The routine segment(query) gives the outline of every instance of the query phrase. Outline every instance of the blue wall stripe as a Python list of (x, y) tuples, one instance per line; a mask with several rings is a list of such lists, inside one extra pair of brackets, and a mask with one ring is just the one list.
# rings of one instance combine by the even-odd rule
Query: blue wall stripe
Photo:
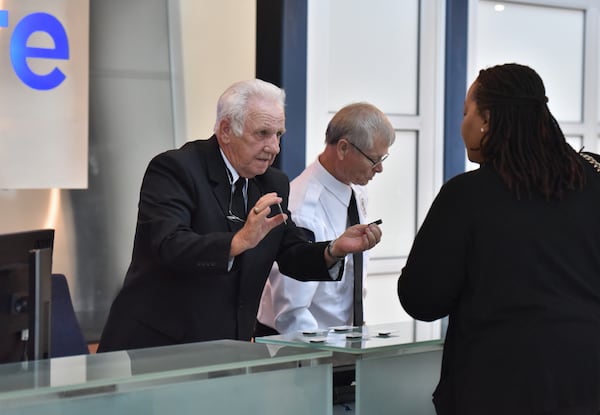
[(445, 71), (444, 122), (444, 182), (465, 171), (465, 152), (461, 134), (461, 127), (467, 78), (467, 43), (468, 21), (468, 0), (446, 0), (446, 35), (445, 58), (446, 62)]
[(291, 180), (304, 170), (306, 163), (306, 124), (307, 36), (307, 0), (284, 0), (282, 40), (282, 63), (281, 86), (286, 90), (286, 127), (287, 131), (282, 140), (282, 149), (279, 157), (280, 161), (280, 168), (286, 172)]

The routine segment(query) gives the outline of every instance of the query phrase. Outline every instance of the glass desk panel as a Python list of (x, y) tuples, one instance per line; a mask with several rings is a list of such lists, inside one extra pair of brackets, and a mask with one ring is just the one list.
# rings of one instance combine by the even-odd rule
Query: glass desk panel
[(334, 327), (324, 330), (318, 330), (283, 334), (279, 335), (259, 337), (254, 340), (258, 343), (274, 344), (309, 348), (356, 355), (360, 355), (364, 358), (370, 355), (378, 355), (388, 353), (395, 354), (402, 353), (421, 352), (429, 350), (438, 350), (444, 342), (440, 339), (416, 342), (414, 338), (414, 327), (412, 322), (401, 322), (357, 327), (346, 326)]
[(283, 346), (223, 340), (182, 345), (60, 358), (22, 363), (0, 364), (0, 405), (3, 415), (26, 415), (30, 414), (67, 415), (125, 414), (137, 413), (152, 414), (166, 414), (175, 411), (179, 414), (216, 413), (223, 414), (252, 413), (276, 413), (281, 410), (281, 401), (285, 402), (287, 414), (331, 414), (331, 353)]
[(443, 341), (440, 339), (415, 342), (412, 322), (404, 322), (360, 327), (343, 327), (313, 332), (302, 332), (256, 338), (257, 343), (298, 346), (314, 349), (333, 351), (333, 368), (348, 365), (354, 365), (356, 373), (355, 384), (355, 414), (389, 414), (408, 413), (412, 415), (436, 414), (432, 402), (432, 394), (439, 379)]

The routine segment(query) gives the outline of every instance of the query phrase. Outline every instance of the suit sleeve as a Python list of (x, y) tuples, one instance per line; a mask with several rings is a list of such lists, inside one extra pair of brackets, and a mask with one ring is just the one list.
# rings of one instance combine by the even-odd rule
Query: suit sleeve
[[(200, 270), (202, 275), (213, 274), (221, 274), (227, 272), (228, 256), (233, 233), (228, 230), (223, 214), (210, 193), (211, 186), (200, 172), (202, 167), (196, 160), (183, 161), (167, 152), (154, 158), (150, 163), (144, 177), (140, 194), (139, 211), (137, 232), (149, 241), (151, 253), (162, 266), (176, 270), (180, 273), (192, 272), (197, 275)], [(187, 165), (194, 165), (195, 170)]]
[(455, 182), (450, 182), (443, 187), (433, 203), (423, 223), (416, 236), (405, 266), (402, 271), (398, 281), (398, 296), (403, 307), (411, 316), (418, 320), (431, 321), (444, 317), (456, 306), (461, 289), (466, 279), (467, 271), (467, 251), (469, 244), (469, 214), (475, 207), (470, 204), (468, 195), (460, 189), (460, 185)]
[(298, 228), (288, 208), (290, 187), (287, 177), (282, 175), (276, 184), (272, 187), (279, 195), (283, 197), (282, 207), (289, 218), (288, 223), (285, 227), (284, 234), (280, 243), (276, 259), (281, 272), (295, 279), (302, 281), (329, 281), (333, 280), (325, 261), (324, 254), (325, 249), (329, 241), (317, 242), (308, 242), (305, 236), (305, 231)]

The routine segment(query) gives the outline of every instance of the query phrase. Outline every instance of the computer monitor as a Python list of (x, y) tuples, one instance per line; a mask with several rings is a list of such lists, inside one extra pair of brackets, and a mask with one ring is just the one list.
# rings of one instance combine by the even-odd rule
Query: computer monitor
[(51, 276), (52, 270), (52, 255), (54, 236), (54, 229), (41, 229), (0, 235), (0, 338), (0, 363), (43, 359), (50, 357)]

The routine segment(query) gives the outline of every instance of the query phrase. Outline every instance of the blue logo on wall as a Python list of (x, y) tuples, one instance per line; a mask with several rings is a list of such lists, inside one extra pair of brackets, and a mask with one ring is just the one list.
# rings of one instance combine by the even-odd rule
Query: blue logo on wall
[[(50, 72), (43, 74), (33, 72), (28, 63), (28, 59), (33, 58), (42, 59), (69, 60), (69, 45), (65, 28), (57, 18), (47, 13), (38, 12), (30, 14), (22, 18), (15, 26), (10, 41), (10, 58), (15, 73), (23, 83), (36, 90), (49, 90), (57, 87), (66, 79), (65, 75), (58, 67), (54, 67)], [(27, 45), (30, 36), (37, 32), (43, 32), (50, 36), (54, 43), (54, 48), (46, 48), (32, 47)], [(0, 29), (9, 27), (9, 11), (0, 9)]]

